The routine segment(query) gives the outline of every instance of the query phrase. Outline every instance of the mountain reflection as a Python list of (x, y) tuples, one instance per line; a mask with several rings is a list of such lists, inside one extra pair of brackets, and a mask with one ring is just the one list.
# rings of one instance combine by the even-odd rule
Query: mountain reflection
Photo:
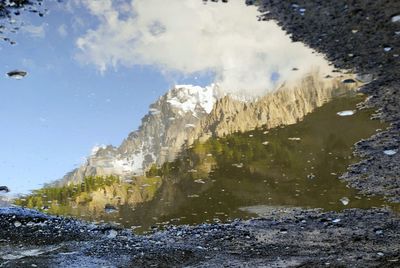
[[(234, 134), (219, 138), (212, 138), (203, 143), (196, 142), (189, 148), (184, 149), (175, 161), (166, 163), (160, 167), (154, 166), (144, 175), (123, 181), (117, 177), (87, 177), (82, 184), (59, 187), (45, 187), (17, 200), (16, 204), (45, 211), (51, 214), (67, 215), (89, 220), (112, 222), (135, 229), (139, 232), (148, 230), (152, 227), (173, 224), (190, 224), (206, 222), (217, 222), (235, 218), (248, 218), (254, 215), (239, 208), (259, 205), (272, 206), (290, 206), (331, 210), (339, 210), (353, 207), (364, 208), (388, 205), (378, 197), (366, 197), (349, 188), (337, 178), (353, 162), (351, 148), (356, 141), (369, 136), (384, 126), (379, 122), (370, 120), (370, 111), (360, 111), (351, 116), (341, 117), (337, 115), (338, 111), (353, 109), (362, 97), (339, 97), (305, 117), (303, 121), (293, 125), (271, 129), (258, 129), (248, 132)], [(349, 200), (347, 205), (340, 200)]]

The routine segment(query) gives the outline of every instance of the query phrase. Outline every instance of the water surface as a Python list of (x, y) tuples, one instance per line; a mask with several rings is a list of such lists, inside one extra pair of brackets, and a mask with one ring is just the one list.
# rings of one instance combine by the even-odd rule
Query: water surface
[(206, 222), (221, 222), (236, 218), (248, 219), (255, 216), (259, 211), (279, 207), (319, 208), (338, 211), (348, 208), (367, 208), (387, 206), (398, 209), (395, 205), (387, 203), (380, 197), (367, 197), (348, 187), (337, 178), (345, 172), (348, 165), (357, 161), (352, 155), (352, 145), (363, 138), (367, 138), (380, 129), (385, 127), (382, 123), (369, 119), (372, 111), (363, 110), (348, 116), (339, 116), (337, 112), (355, 110), (356, 104), (362, 101), (362, 96), (337, 98), (305, 117), (303, 121), (293, 125), (271, 129), (259, 129), (243, 133), (237, 133), (221, 138), (213, 138), (204, 143), (196, 143), (182, 152), (176, 161), (152, 168), (146, 176), (133, 178), (123, 182), (115, 177), (101, 178), (87, 178), (84, 184), (59, 188), (49, 187), (36, 191), (31, 195), (16, 201), (17, 204), (45, 211), (52, 214), (73, 216), (87, 220), (103, 222), (113, 222), (140, 232), (170, 224), (194, 224)]

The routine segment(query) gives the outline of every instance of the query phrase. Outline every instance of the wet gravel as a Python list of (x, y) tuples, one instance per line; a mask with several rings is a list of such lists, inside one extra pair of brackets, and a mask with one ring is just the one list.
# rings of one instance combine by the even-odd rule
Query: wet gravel
[[(246, 221), (237, 220), (227, 224), (205, 224), (192, 227), (187, 226), (171, 227), (163, 231), (158, 231), (145, 236), (137, 236), (128, 231), (105, 225), (96, 225), (69, 219), (48, 216), (21, 209), (10, 211), (4, 209), (0, 211), (0, 267), (178, 267), (322, 267), (398, 267), (400, 263), (400, 218), (383, 209), (369, 210), (347, 210), (342, 213), (322, 213), (316, 210), (285, 209), (269, 211), (265, 218)], [(22, 223), (16, 228), (15, 221)]]
[[(273, 0), (260, 0), (259, 8), (262, 13), (261, 20), (275, 19), (282, 28), (289, 33), (294, 41), (301, 41), (317, 51), (325, 54), (330, 61), (334, 63), (336, 67), (360, 74), (364, 82), (373, 78), (372, 82), (362, 87), (360, 91), (370, 96), (365, 103), (360, 104), (359, 108), (373, 108), (377, 110), (374, 119), (386, 121), (392, 125), (388, 129), (356, 144), (355, 149), (355, 154), (362, 157), (363, 161), (350, 167), (348, 172), (342, 177), (350, 186), (359, 189), (363, 194), (382, 195), (392, 202), (400, 202), (400, 36), (400, 21), (393, 22), (396, 15), (400, 14), (400, 1), (380, 0), (339, 1), (303, 0), (295, 1)], [(399, 151), (392, 155), (384, 154), (385, 150)], [(248, 0), (248, 3), (257, 2)]]

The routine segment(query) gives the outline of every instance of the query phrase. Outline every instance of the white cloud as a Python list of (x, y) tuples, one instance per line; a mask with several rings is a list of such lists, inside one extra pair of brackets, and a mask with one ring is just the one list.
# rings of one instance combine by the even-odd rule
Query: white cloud
[(29, 34), (31, 36), (35, 38), (44, 38), (46, 33), (45, 28), (45, 24), (42, 24), (38, 26), (32, 25), (26, 25), (22, 27), (22, 31)]
[[(154, 0), (129, 0), (124, 2), (107, 0), (98, 1), (88, 0), (81, 0), (81, 2), (99, 22), (96, 28), (89, 30), (76, 41), (80, 51), (77, 56), (82, 62), (96, 65), (103, 72), (111, 67), (139, 65), (155, 65), (165, 72), (179, 72), (185, 74), (191, 74), (199, 72), (212, 71), (216, 73), (216, 80), (224, 90), (235, 93), (241, 93), (245, 90), (247, 94), (255, 96), (274, 88), (273, 76), (279, 72), (279, 83), (285, 80), (299, 78), (312, 68), (318, 66), (328, 71), (327, 62), (300, 43), (292, 43), (288, 37), (275, 22), (258, 22), (257, 17), (258, 13), (255, 7), (246, 7), (243, 0), (231, 0), (228, 4), (209, 2), (205, 5), (199, 0), (170, 0), (166, 1)], [(299, 71), (291, 71), (295, 66)]]
[(65, 24), (61, 24), (58, 28), (57, 31), (59, 35), (63, 38), (67, 37), (68, 35), (67, 26)]

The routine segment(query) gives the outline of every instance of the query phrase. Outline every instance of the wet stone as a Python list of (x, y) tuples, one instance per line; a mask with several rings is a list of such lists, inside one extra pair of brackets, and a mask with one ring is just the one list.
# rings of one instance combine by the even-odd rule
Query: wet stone
[(396, 23), (400, 23), (400, 14), (396, 14), (397, 15), (393, 15), (391, 18), (391, 22)]
[(386, 46), (382, 49), (386, 52), (390, 52), (392, 49), (391, 47), (387, 46)]
[(398, 151), (397, 149), (387, 149), (389, 150), (385, 150), (382, 152), (386, 155), (391, 156), (395, 155)]

